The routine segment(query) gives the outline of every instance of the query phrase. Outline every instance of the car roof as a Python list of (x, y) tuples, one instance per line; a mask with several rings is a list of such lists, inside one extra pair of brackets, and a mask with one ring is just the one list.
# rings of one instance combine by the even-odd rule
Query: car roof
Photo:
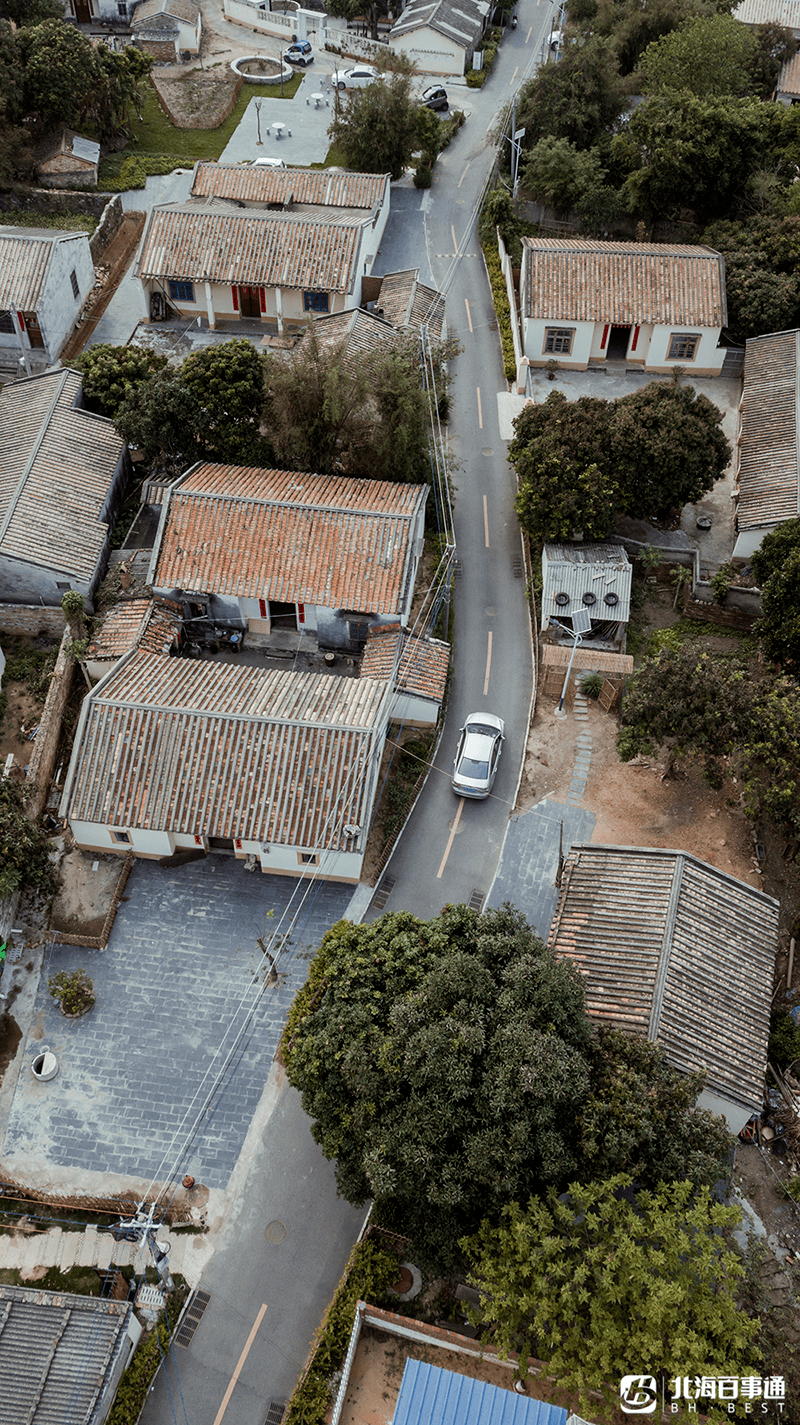
[(466, 731), (473, 731), (480, 726), (492, 728), (495, 732), (502, 732), (504, 727), (502, 720), (494, 714), (488, 713), (472, 713), (466, 720), (464, 726)]

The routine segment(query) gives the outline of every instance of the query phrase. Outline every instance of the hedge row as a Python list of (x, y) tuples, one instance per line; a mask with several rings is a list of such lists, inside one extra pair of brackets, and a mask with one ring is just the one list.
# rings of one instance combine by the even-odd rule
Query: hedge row
[(511, 315), (505, 278), (503, 274), (498, 247), (495, 242), (483, 242), (483, 250), (493, 296), (493, 301), (500, 331), (504, 364), (504, 374), (509, 382), (515, 381), (517, 373), (511, 322)]
[(102, 162), (98, 187), (105, 192), (123, 192), (145, 187), (146, 176), (158, 176), (168, 174), (178, 168), (193, 169), (196, 159), (189, 157), (183, 160), (172, 155), (145, 153), (128, 154), (123, 157), (114, 154)]
[(160, 1363), (162, 1354), (166, 1356), (170, 1347), (170, 1332), (174, 1328), (189, 1290), (183, 1285), (175, 1291), (166, 1304), (166, 1312), (170, 1330), (164, 1321), (156, 1327), (140, 1342), (129, 1365), (123, 1373), (106, 1425), (136, 1425), (147, 1397), (153, 1378)]
[(347, 1351), (354, 1321), (357, 1301), (364, 1299), (379, 1306), (385, 1299), (387, 1290), (398, 1277), (399, 1258), (396, 1252), (368, 1237), (356, 1245), (320, 1327), (309, 1367), (301, 1378), (289, 1402), (284, 1425), (322, 1425), (331, 1403), (331, 1390), (333, 1378), (342, 1367)]

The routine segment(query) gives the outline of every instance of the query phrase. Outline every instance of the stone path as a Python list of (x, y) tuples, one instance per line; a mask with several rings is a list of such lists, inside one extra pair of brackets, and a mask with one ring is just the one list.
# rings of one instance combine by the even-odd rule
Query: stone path
[(575, 694), (573, 715), (580, 729), (577, 741), (577, 749), (573, 774), (566, 802), (573, 806), (581, 804), (586, 788), (586, 783), (590, 767), (592, 746), (592, 739), (586, 699), (578, 689)]
[[(45, 1231), (21, 1232), (0, 1236), (0, 1269), (19, 1269), (24, 1284), (37, 1280), (37, 1268), (55, 1268), (64, 1273), (77, 1266), (107, 1271), (113, 1267), (134, 1266), (137, 1276), (154, 1263), (149, 1248), (133, 1242), (115, 1242), (113, 1235), (90, 1225), (83, 1231), (73, 1231), (55, 1227)], [(203, 1269), (211, 1253), (210, 1241), (203, 1234), (171, 1233), (165, 1226), (158, 1230), (158, 1240), (169, 1245), (170, 1272), (183, 1275), (192, 1288), (198, 1284)]]

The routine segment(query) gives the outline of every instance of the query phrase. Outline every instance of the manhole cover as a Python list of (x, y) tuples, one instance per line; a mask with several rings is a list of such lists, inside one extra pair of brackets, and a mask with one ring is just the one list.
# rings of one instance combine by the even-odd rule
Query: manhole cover
[(276, 1244), (282, 1243), (285, 1239), (287, 1234), (287, 1230), (284, 1224), (278, 1220), (274, 1220), (265, 1228), (265, 1237), (267, 1241)]
[(489, 447), (482, 448), (482, 454), (487, 457), (491, 457), (493, 454), (493, 448)]
[(392, 1285), (390, 1289), (396, 1294), (401, 1295), (410, 1290), (413, 1284), (413, 1277), (411, 1272), (406, 1267), (402, 1267), (398, 1278)]

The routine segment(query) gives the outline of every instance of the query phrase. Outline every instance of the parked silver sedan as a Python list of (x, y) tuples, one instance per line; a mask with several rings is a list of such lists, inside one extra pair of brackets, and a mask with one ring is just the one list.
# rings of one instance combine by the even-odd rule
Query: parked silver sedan
[(347, 70), (336, 70), (332, 75), (332, 85), (341, 90), (348, 88), (362, 88), (382, 78), (378, 71), (374, 66), (367, 64), (359, 64)]
[(504, 722), (497, 716), (487, 713), (476, 713), (469, 716), (461, 729), (451, 785), (458, 796), (473, 798), (485, 798), (489, 796), (497, 773), (504, 737)]

